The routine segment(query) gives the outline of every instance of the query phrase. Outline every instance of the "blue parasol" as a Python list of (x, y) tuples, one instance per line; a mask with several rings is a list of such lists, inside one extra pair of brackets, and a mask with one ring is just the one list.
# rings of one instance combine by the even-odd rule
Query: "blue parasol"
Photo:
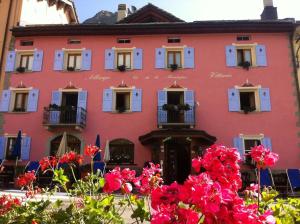
[(14, 156), (17, 160), (21, 158), (21, 147), (22, 137), (21, 130), (19, 130), (18, 133), (16, 140), (14, 144), (12, 152), (12, 156)]
[[(93, 159), (95, 161), (101, 161), (101, 152), (99, 152), (101, 151), (97, 152)], [(96, 145), (99, 149), (100, 147), (100, 135), (98, 134), (96, 138), (95, 147)]]

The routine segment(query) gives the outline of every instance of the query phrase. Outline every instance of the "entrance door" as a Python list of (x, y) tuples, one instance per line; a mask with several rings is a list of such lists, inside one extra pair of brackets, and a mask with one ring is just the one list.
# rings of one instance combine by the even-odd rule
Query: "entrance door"
[(62, 106), (61, 117), (61, 123), (72, 124), (72, 123), (76, 123), (77, 111), (78, 97), (78, 93), (76, 92), (69, 92), (67, 93), (63, 93), (62, 98), (62, 103), (61, 108)]
[(179, 183), (183, 183), (186, 179), (190, 173), (191, 162), (190, 151), (190, 143), (185, 141), (185, 139), (172, 139), (166, 142), (165, 143), (165, 159), (164, 164), (165, 164), (164, 168), (165, 178), (166, 183), (169, 184), (175, 181)]

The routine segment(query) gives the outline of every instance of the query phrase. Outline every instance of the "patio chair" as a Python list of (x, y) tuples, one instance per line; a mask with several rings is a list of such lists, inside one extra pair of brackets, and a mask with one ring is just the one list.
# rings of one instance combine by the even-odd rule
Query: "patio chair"
[(298, 169), (287, 169), (286, 172), (288, 177), (288, 181), (293, 195), (295, 195), (295, 191), (300, 190), (300, 170)]
[(37, 175), (38, 171), (39, 171), (40, 165), (38, 161), (29, 161), (25, 167), (25, 172), (28, 172), (35, 171), (35, 175)]
[[(261, 169), (260, 172), (260, 187), (275, 187), (271, 171), (267, 168), (268, 169)], [(256, 172), (257, 174), (257, 171)]]
[(97, 170), (101, 170), (100, 171), (102, 175), (105, 173), (105, 169), (106, 165), (104, 162), (94, 162), (93, 168), (94, 174), (95, 172), (96, 174)]

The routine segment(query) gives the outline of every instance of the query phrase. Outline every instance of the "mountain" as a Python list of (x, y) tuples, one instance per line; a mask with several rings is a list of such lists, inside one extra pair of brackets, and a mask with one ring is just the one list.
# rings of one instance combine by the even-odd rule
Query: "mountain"
[(113, 13), (109, 11), (101, 10), (101, 11), (97, 13), (94, 17), (88, 19), (83, 22), (85, 24), (115, 24), (117, 20), (117, 12)]

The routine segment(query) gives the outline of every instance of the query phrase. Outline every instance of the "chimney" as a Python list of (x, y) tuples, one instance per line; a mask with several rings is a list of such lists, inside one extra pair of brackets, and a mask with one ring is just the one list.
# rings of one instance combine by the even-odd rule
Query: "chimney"
[(117, 22), (123, 19), (127, 16), (127, 8), (126, 4), (119, 4), (118, 6), (117, 21)]
[(264, 9), (261, 15), (261, 20), (277, 20), (278, 18), (277, 11), (277, 7), (274, 7), (273, 2), (273, 0), (263, 0), (264, 5)]

